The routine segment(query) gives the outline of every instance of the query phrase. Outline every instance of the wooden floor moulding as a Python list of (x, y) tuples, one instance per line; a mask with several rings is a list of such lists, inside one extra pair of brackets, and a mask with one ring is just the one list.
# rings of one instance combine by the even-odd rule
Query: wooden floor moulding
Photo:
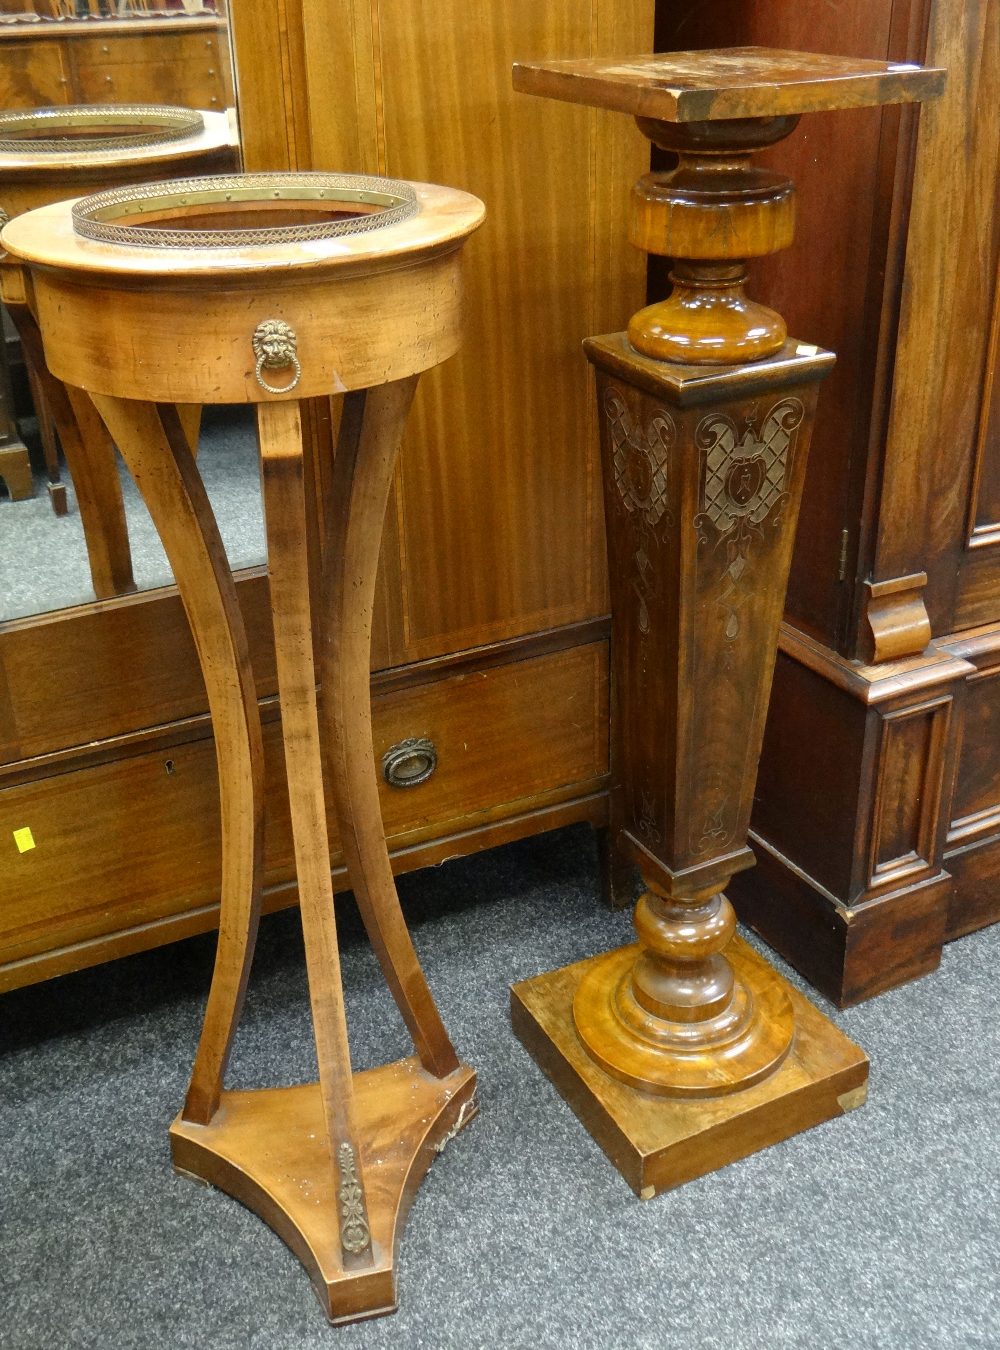
[[(786, 623), (776, 668), (774, 701), (783, 715), (769, 718), (763, 742), (761, 776), (768, 785), (755, 804), (752, 833), (760, 865), (755, 876), (737, 877), (731, 890), (741, 918), (757, 930), (836, 1004), (845, 1007), (936, 969), (944, 942), (963, 929), (954, 920), (957, 890), (953, 860), (990, 837), (991, 791), (976, 768), (992, 738), (991, 639), (934, 642), (925, 654), (868, 666), (839, 657)], [(982, 901), (969, 903), (965, 914), (971, 928), (982, 915)]]

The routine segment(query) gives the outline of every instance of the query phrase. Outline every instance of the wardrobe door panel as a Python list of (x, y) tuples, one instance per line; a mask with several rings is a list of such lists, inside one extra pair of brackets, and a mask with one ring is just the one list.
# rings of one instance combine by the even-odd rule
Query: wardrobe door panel
[(482, 197), (488, 208), (487, 224), (468, 252), (466, 342), (455, 360), (424, 379), (410, 424), (397, 482), (398, 529), (403, 559), (402, 635), (406, 657), (426, 656), (602, 613), (606, 600), (591, 381), (580, 348), (582, 337), (622, 326), (643, 297), (643, 258), (625, 242), (629, 186), (645, 167), (645, 151), (636, 129), (619, 117), (513, 93), (510, 72), (514, 60), (646, 48), (652, 35), (646, 5), (575, 3), (546, 6), (527, 0), (488, 5), (460, 0), (397, 0), (379, 7), (378, 48), (381, 76), (385, 170), (391, 174), (453, 183)]
[(385, 658), (391, 666), (587, 619), (607, 610), (602, 514), (591, 381), (580, 345), (585, 336), (621, 328), (645, 297), (645, 259), (627, 243), (628, 189), (649, 164), (646, 142), (625, 118), (514, 93), (510, 70), (515, 59), (649, 51), (653, 33), (653, 0), (564, 0), (552, 6), (528, 0), (278, 0), (273, 8), (232, 0), (244, 152), (247, 168), (294, 167), (372, 172), (457, 186), (481, 196), (488, 209), (487, 223), (466, 252), (466, 335), (459, 355), (422, 379), (402, 452), (383, 542), (377, 629), (385, 633)]

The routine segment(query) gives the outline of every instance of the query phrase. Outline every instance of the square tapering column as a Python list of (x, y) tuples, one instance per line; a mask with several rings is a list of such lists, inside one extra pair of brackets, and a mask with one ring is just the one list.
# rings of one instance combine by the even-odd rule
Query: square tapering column
[(584, 345), (597, 379), (612, 608), (612, 826), (617, 846), (639, 866), (646, 887), (635, 912), (639, 943), (524, 982), (512, 989), (512, 1018), (519, 1037), (637, 1192), (645, 1198), (844, 1112), (864, 1101), (869, 1067), (865, 1055), (735, 936), (736, 922), (724, 890), (732, 874), (754, 863), (746, 838), (819, 383), (835, 362), (833, 354), (789, 337), (781, 315), (745, 295), (746, 260), (787, 247), (794, 233), (794, 189), (787, 177), (753, 165), (752, 154), (791, 133), (802, 112), (917, 100), (940, 92), (944, 72), (876, 62), (749, 48), (514, 67), (514, 84), (523, 91), (632, 113), (644, 135), (679, 158), (676, 169), (643, 176), (632, 191), (631, 242), (674, 260), (672, 294), (634, 315), (624, 333), (588, 339)]

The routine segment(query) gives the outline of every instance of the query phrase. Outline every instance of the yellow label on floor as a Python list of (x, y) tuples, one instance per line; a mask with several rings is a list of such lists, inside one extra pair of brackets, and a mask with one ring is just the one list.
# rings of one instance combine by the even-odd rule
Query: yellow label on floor
[(24, 853), (35, 848), (36, 846), (30, 827), (23, 827), (13, 831), (13, 837), (19, 853)]

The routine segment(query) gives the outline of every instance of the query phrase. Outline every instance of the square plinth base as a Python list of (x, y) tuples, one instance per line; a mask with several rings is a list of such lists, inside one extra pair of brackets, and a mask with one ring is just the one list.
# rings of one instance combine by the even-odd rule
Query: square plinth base
[[(573, 998), (591, 959), (516, 984), (511, 991), (512, 1024), (516, 1035), (640, 1198), (645, 1199), (717, 1169), (863, 1104), (870, 1070), (866, 1055), (793, 988), (786, 987), (795, 1012), (796, 1036), (787, 1058), (769, 1079), (748, 1089), (722, 1097), (683, 1100), (644, 1093), (606, 1075), (588, 1055), (578, 1039), (573, 1020)], [(759, 971), (775, 977), (767, 963), (745, 943), (736, 938), (726, 951), (738, 977)]]

